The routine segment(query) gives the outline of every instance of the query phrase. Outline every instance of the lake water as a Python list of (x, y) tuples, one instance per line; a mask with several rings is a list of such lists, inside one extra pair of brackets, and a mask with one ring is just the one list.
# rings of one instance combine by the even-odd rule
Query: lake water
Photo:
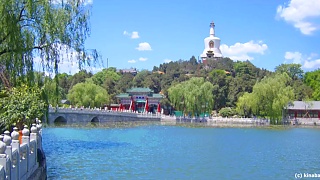
[(279, 130), (257, 128), (212, 128), (172, 126), (165, 125), (145, 124), (140, 126), (113, 128), (74, 128), (70, 127), (48, 128), (43, 128), (43, 146), (47, 159), (48, 179), (294, 179), (297, 173), (320, 173), (320, 129), (304, 128), (294, 128)]

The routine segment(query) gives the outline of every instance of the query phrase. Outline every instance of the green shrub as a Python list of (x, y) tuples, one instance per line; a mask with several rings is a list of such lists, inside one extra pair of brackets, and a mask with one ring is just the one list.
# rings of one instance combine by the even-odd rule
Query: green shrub
[(235, 111), (229, 107), (225, 107), (227, 108), (223, 108), (219, 111), (219, 115), (223, 117), (230, 117), (234, 115), (235, 115)]

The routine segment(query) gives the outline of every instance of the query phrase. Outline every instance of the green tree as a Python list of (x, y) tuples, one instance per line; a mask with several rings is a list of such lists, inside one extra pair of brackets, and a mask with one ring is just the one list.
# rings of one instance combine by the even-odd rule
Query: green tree
[(106, 78), (105, 78), (103, 83), (102, 86), (103, 87), (107, 90), (110, 96), (111, 103), (117, 103), (117, 98), (115, 97), (118, 93), (122, 93), (116, 87), (116, 85), (122, 77), (120, 73), (117, 73), (115, 68), (108, 68), (106, 71)]
[(85, 4), (83, 0), (66, 0), (60, 3), (60, 1), (39, 0), (35, 1), (25, 0), (2, 0), (0, 4), (0, 12), (1, 16), (0, 21), (0, 64), (5, 66), (7, 72), (9, 72), (13, 86), (17, 83), (17, 78), (21, 76), (25, 76), (24, 81), (33, 82), (33, 67), (37, 56), (44, 70), (58, 74), (58, 62), (67, 61), (74, 58), (79, 64), (80, 68), (98, 59), (98, 53), (94, 50), (87, 50), (84, 45), (85, 41), (89, 34), (90, 30), (88, 22), (91, 8)]
[(294, 97), (294, 91), (292, 87), (287, 85), (292, 79), (285, 73), (281, 74), (276, 74), (273, 76), (267, 77), (258, 82), (254, 85), (252, 93), (246, 93), (239, 98), (237, 105), (237, 109), (240, 114), (248, 115), (246, 114), (251, 111), (255, 115), (262, 117), (266, 117), (270, 118), (272, 124), (277, 124), (281, 123), (284, 108), (288, 105), (289, 102), (293, 101)]
[(124, 74), (123, 74), (121, 78), (117, 83), (115, 88), (120, 92), (122, 93), (127, 91), (126, 90), (132, 87), (133, 87), (133, 82), (134, 76), (130, 73), (126, 73)]
[(91, 72), (87, 72), (86, 70), (82, 70), (80, 71), (72, 76), (71, 75), (71, 79), (70, 77), (71, 84), (69, 88), (70, 89), (75, 85), (79, 83), (81, 83), (85, 82), (87, 78), (91, 78), (93, 76)]
[(71, 77), (73, 76), (66, 74), (68, 73), (61, 73), (63, 74), (59, 74), (57, 75), (59, 86), (62, 89), (61, 94), (62, 92), (61, 97), (64, 99), (66, 99), (66, 95), (68, 92), (70, 88), (71, 84)]
[(161, 90), (161, 86), (160, 79), (162, 75), (157, 73), (152, 73), (145, 77), (143, 84), (144, 87), (147, 87), (154, 91), (155, 93), (159, 93)]
[(214, 85), (213, 94), (215, 94), (214, 105), (214, 109), (221, 109), (222, 107), (226, 107), (228, 99), (227, 100), (228, 95), (229, 83), (231, 79), (231, 78), (228, 74), (227, 75), (225, 70), (217, 69), (215, 69), (210, 72), (208, 76), (209, 81)]
[(236, 111), (237, 111), (239, 115), (246, 117), (250, 117), (252, 109), (253, 109), (254, 104), (256, 104), (255, 100), (258, 99), (254, 97), (255, 94), (250, 93), (246, 92), (241, 96), (239, 97), (236, 105)]
[(230, 117), (234, 115), (235, 114), (233, 110), (229, 107), (225, 107), (227, 108), (221, 108), (219, 112), (219, 114), (223, 117)]
[(150, 75), (152, 75), (150, 74), (152, 73), (147, 70), (143, 70), (138, 73), (137, 74), (134, 78), (133, 80), (134, 84), (134, 86), (139, 87), (143, 87), (145, 86), (144, 82), (145, 78), (146, 77)]
[(296, 80), (295, 80), (290, 84), (293, 88), (294, 87), (295, 100), (300, 101), (307, 99), (311, 99), (314, 91), (312, 91), (314, 90), (302, 81), (304, 80), (298, 79)]
[(82, 106), (89, 107), (87, 106), (94, 107), (100, 107), (105, 104), (109, 104), (109, 95), (107, 91), (103, 88), (91, 82), (87, 82), (83, 83), (79, 83), (74, 86), (71, 88), (67, 97), (71, 104), (78, 106)]
[(280, 65), (275, 68), (275, 72), (278, 73), (285, 73), (283, 72), (287, 73), (292, 80), (301, 79), (303, 78), (304, 71), (302, 70), (301, 65), (302, 64), (282, 64)]
[(207, 62), (207, 67), (206, 67), (210, 72), (213, 69), (220, 69), (225, 70), (230, 72), (233, 69), (234, 61), (229, 58), (223, 58), (216, 60), (208, 59)]
[(172, 86), (168, 89), (168, 93), (169, 99), (172, 104), (176, 110), (184, 111), (186, 113), (191, 113), (194, 115), (200, 114), (204, 112), (210, 112), (212, 109), (214, 100), (212, 92), (213, 90), (213, 86), (210, 82), (204, 81), (204, 78), (198, 77), (194, 77), (182, 83), (178, 83)]
[(313, 92), (312, 95), (312, 99), (315, 100), (320, 100), (320, 69), (310, 72), (307, 72), (304, 77), (304, 81), (306, 84), (307, 85), (312, 88)]
[(304, 99), (308, 99), (311, 98), (312, 94), (312, 89), (305, 84), (303, 82), (304, 71), (302, 70), (301, 65), (302, 64), (281, 64), (275, 68), (275, 72), (278, 73), (287, 73), (291, 79), (290, 83), (289, 81), (290, 86), (294, 87), (295, 99), (300, 101)]
[(25, 124), (29, 126), (34, 122), (35, 118), (42, 118), (45, 114), (45, 110), (47, 106), (45, 101), (42, 99), (43, 94), (39, 87), (28, 87), (27, 85), (23, 85), (19, 87), (15, 87), (10, 90), (3, 91), (4, 97), (0, 98), (0, 125), (2, 128), (2, 130), (11, 130), (11, 126), (14, 125), (18, 126), (18, 128), (22, 129), (22, 124)]
[(189, 61), (189, 63), (191, 63), (193, 65), (197, 65), (198, 63), (196, 58), (194, 57), (196, 56), (192, 56)]
[[(60, 103), (62, 99), (66, 98), (67, 92), (66, 94), (65, 90), (58, 85), (57, 85), (55, 81), (51, 79), (46, 79), (45, 84), (44, 82), (43, 90), (46, 96), (47, 103), (53, 106), (54, 107), (59, 106)], [(58, 93), (56, 92), (58, 89)]]

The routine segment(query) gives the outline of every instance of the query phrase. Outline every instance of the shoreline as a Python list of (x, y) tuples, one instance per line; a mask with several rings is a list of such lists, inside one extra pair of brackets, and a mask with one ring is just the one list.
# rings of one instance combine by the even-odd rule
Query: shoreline
[(58, 124), (50, 125), (46, 124), (45, 127), (56, 128), (69, 128), (67, 127), (74, 128), (107, 128), (105, 129), (114, 128), (129, 128), (143, 126), (153, 125), (174, 126), (178, 126), (194, 128), (251, 128), (266, 129), (270, 129), (277, 130), (275, 129), (283, 130), (281, 129), (303, 128), (309, 128), (320, 129), (319, 125), (313, 126), (315, 125), (274, 125), (246, 123), (242, 123), (228, 122), (229, 123), (221, 122), (187, 122), (183, 121), (181, 122), (171, 119), (172, 120), (165, 119), (167, 120), (155, 121), (126, 121), (116, 122), (94, 123), (82, 123), (62, 124)]
[(270, 122), (266, 119), (241, 118), (225, 118), (221, 117), (205, 118), (194, 118), (167, 116), (162, 116), (161, 121), (162, 123), (177, 124), (185, 124), (183, 123), (192, 124), (199, 124), (199, 126), (212, 127), (222, 128), (226, 127), (235, 128), (269, 128), (273, 129), (294, 128), (320, 128), (320, 120), (318, 124), (317, 121), (311, 120), (312, 121), (305, 120), (301, 121), (297, 124), (292, 123), (294, 122), (293, 120), (289, 121), (289, 124), (282, 124), (276, 125), (270, 124)]

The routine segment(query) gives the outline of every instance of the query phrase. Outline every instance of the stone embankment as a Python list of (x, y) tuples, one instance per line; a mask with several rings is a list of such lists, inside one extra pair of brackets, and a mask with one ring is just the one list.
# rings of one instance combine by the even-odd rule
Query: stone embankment
[[(208, 126), (225, 127), (244, 127), (265, 126), (270, 126), (270, 120), (266, 119), (254, 118), (236, 118), (214, 117), (192, 118), (180, 116), (179, 117), (173, 116), (166, 116), (162, 115), (161, 121), (165, 124), (172, 123), (170, 124), (185, 123), (201, 123)], [(320, 127), (320, 119), (318, 118), (301, 118), (297, 119), (289, 119), (282, 122), (286, 125), (298, 127)]]
[(43, 180), (47, 179), (46, 168), (46, 161), (44, 153), (42, 147), (42, 126), (41, 121), (37, 120), (35, 125), (34, 123), (29, 131), (28, 126), (24, 126), (24, 128), (22, 131), (22, 137), (19, 132), (17, 127), (13, 127), (13, 132), (5, 131), (3, 135), (0, 136), (0, 179), (13, 180), (25, 180), (29, 179), (31, 180), (35, 179), (39, 180)]
[(270, 121), (266, 119), (246, 118), (233, 118), (213, 117), (208, 118), (210, 117), (193, 118), (185, 117), (179, 116), (181, 117), (169, 116), (162, 116), (161, 122), (165, 122), (170, 123), (176, 122), (174, 123), (200, 123), (204, 124), (208, 126), (219, 126), (217, 127), (224, 126), (235, 126), (240, 127), (245, 126), (243, 127), (252, 126), (268, 126), (270, 125)]

